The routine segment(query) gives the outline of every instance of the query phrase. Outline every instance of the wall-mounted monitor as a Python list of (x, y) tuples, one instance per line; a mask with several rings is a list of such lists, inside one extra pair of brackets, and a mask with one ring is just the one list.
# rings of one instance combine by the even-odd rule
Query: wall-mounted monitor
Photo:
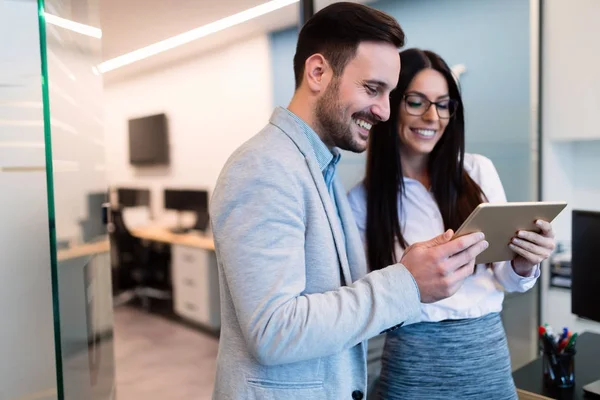
[(138, 118), (128, 120), (129, 136), (129, 148), (130, 164), (138, 166), (169, 165), (169, 156), (168, 133), (167, 119), (165, 113)]

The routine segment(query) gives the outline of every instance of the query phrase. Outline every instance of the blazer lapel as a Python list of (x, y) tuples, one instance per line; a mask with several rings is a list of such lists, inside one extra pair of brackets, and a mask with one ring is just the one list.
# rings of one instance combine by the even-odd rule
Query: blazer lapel
[[(342, 228), (338, 222), (341, 219), (336, 215), (336, 211), (333, 205), (333, 200), (330, 195), (324, 181), (322, 172), (319, 167), (313, 150), (305, 135), (295, 121), (287, 113), (287, 111), (280, 108), (276, 108), (271, 118), (270, 122), (274, 125), (279, 127), (285, 134), (291, 138), (305, 158), (308, 167), (316, 186), (322, 203), (324, 207), (333, 236), (343, 277), (344, 284), (348, 284), (353, 283), (345, 248), (344, 236), (341, 230)], [(339, 196), (337, 191), (335, 196)]]
[[(326, 212), (330, 227), (332, 231), (345, 284), (348, 285), (353, 282), (347, 258), (344, 239), (344, 235), (341, 230), (343, 225), (339, 223), (340, 219), (333, 205), (333, 201), (325, 184), (322, 173), (314, 156), (311, 158), (305, 155), (308, 166), (318, 190), (322, 202)], [(338, 192), (334, 194), (338, 197)]]
[(350, 271), (353, 282), (365, 276), (367, 272), (365, 252), (364, 246), (359, 233), (353, 213), (347, 200), (345, 190), (339, 179), (334, 179), (334, 191), (337, 201), (337, 206), (344, 231), (346, 244), (345, 248)]

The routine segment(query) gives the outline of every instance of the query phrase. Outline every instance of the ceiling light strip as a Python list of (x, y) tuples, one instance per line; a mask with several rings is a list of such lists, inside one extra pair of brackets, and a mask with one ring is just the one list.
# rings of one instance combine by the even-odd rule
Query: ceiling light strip
[(97, 67), (101, 74), (135, 62), (174, 48), (209, 35), (269, 13), (299, 1), (300, 0), (274, 0), (263, 4), (194, 29), (128, 53), (106, 61), (102, 63)]
[(102, 30), (98, 28), (83, 24), (79, 23), (45, 12), (44, 15), (46, 22), (53, 25), (81, 34), (99, 39), (102, 38)]

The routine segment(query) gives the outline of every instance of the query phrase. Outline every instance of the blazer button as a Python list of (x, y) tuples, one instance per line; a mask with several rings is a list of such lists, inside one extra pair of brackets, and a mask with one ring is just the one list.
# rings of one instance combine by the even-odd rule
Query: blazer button
[(355, 400), (362, 400), (364, 396), (363, 392), (358, 390), (356, 390), (352, 392), (352, 399)]

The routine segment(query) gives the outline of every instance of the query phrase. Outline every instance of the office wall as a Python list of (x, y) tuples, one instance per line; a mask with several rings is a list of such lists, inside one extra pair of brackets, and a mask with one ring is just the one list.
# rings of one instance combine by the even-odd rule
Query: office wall
[[(153, 214), (158, 218), (164, 217), (162, 191), (164, 187), (190, 187), (207, 188), (211, 193), (219, 173), (227, 158), (238, 146), (260, 130), (268, 121), (272, 108), (271, 74), (269, 49), (267, 37), (263, 35), (249, 39), (192, 59), (165, 67), (137, 78), (105, 87), (106, 147), (106, 162), (109, 181), (112, 185), (126, 185), (152, 188)], [(127, 119), (163, 112), (168, 116), (171, 163), (169, 167), (136, 168), (129, 164)]]
[(545, 0), (544, 4), (543, 35), (544, 33), (542, 98), (543, 116), (542, 126), (543, 134), (543, 195), (545, 200), (566, 200), (570, 203), (568, 209), (558, 218), (556, 226), (560, 240), (570, 240), (571, 232), (571, 210), (577, 208), (600, 210), (600, 179), (597, 174), (600, 169), (600, 129), (597, 118), (600, 107), (600, 80), (597, 67), (600, 62), (597, 40), (600, 35), (600, 27), (593, 23), (600, 13), (600, 3), (596, 0), (580, 0), (572, 1), (563, 0), (551, 1)]
[[(600, 62), (597, 40), (600, 35), (600, 28), (595, 22), (600, 12), (600, 3), (596, 0), (544, 0), (543, 5), (543, 39), (542, 104), (543, 115), (542, 128), (543, 139), (542, 148), (543, 153), (542, 184), (544, 200), (566, 200), (570, 204), (557, 219), (554, 225), (557, 237), (562, 242), (571, 242), (571, 209), (600, 210), (600, 130), (597, 119), (600, 108), (600, 80), (597, 66)], [(543, 320), (555, 326), (568, 326), (577, 331), (586, 330), (600, 332), (600, 323), (581, 320), (571, 313), (570, 291), (565, 289), (549, 288), (547, 276), (543, 286)]]
[[(434, 50), (443, 56), (450, 65), (461, 64), (466, 65), (466, 73), (460, 77), (466, 112), (467, 151), (480, 153), (492, 158), (499, 172), (509, 199), (513, 201), (534, 199), (537, 186), (533, 178), (535, 173), (530, 134), (530, 0), (381, 0), (368, 4), (392, 15), (399, 21), (407, 36), (406, 47), (420, 47)], [(293, 81), (292, 62), (298, 30), (294, 28), (270, 34), (274, 80), (274, 104), (286, 106), (293, 93)], [(345, 152), (340, 163), (340, 177), (348, 189), (364, 175), (364, 155), (357, 155)]]

